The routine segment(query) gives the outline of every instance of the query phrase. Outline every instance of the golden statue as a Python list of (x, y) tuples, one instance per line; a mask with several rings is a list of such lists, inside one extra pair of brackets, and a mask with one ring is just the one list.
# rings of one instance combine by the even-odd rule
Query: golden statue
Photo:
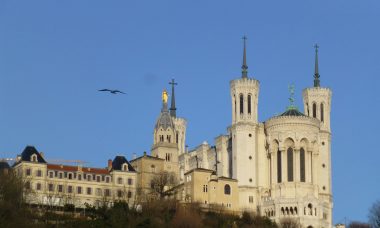
[(162, 93), (162, 101), (165, 103), (167, 103), (168, 99), (168, 94), (165, 88), (164, 91)]

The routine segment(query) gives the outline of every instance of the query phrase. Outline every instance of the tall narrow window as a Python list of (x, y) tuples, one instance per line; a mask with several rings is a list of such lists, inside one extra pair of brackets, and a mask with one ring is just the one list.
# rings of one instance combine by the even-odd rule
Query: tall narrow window
[(243, 110), (244, 103), (243, 96), (244, 95), (240, 94), (240, 114), (243, 114), (244, 108)]
[(237, 107), (236, 98), (234, 94), (234, 110), (235, 118), (236, 120), (237, 111)]
[(313, 117), (316, 118), (317, 116), (316, 111), (316, 107), (317, 107), (316, 103), (313, 103)]
[(277, 154), (277, 182), (280, 183), (282, 182), (282, 164), (281, 151), (278, 151)]
[(324, 122), (324, 106), (322, 102), (320, 105), (320, 109), (321, 121)]
[(305, 175), (305, 152), (304, 148), (301, 148), (300, 151), (300, 180), (301, 182), (305, 182), (305, 178), (306, 180)]
[(248, 114), (251, 114), (251, 95), (248, 95)]
[(307, 115), (308, 116), (310, 116), (308, 103), (306, 103)]
[(292, 148), (288, 148), (287, 153), (287, 161), (288, 165), (287, 169), (288, 168), (287, 172), (288, 176), (288, 182), (292, 182), (293, 180), (293, 150)]

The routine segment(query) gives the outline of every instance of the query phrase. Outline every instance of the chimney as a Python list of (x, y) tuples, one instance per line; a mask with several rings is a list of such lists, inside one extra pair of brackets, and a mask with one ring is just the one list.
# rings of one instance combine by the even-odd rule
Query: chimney
[(108, 161), (108, 170), (111, 170), (112, 168), (112, 161), (110, 158)]

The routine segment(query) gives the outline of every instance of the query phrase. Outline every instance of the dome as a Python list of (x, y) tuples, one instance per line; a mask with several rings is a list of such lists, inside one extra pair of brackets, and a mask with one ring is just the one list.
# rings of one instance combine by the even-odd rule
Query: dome
[(161, 127), (166, 130), (167, 129), (170, 127), (170, 128), (174, 129), (174, 125), (173, 122), (172, 117), (171, 117), (167, 107), (167, 103), (163, 102), (163, 107), (162, 107), (160, 115), (158, 119), (157, 118), (156, 127), (155, 125), (156, 129), (157, 129)]
[(280, 115), (281, 116), (307, 116), (305, 115), (296, 108), (289, 108), (289, 109)]

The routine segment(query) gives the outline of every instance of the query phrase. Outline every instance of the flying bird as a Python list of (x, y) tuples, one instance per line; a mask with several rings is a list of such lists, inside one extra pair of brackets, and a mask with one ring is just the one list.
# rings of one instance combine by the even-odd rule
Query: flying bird
[(125, 93), (119, 90), (114, 90), (106, 89), (102, 89), (97, 91), (105, 92), (109, 92), (113, 94), (122, 93), (120, 94), (125, 94)]

